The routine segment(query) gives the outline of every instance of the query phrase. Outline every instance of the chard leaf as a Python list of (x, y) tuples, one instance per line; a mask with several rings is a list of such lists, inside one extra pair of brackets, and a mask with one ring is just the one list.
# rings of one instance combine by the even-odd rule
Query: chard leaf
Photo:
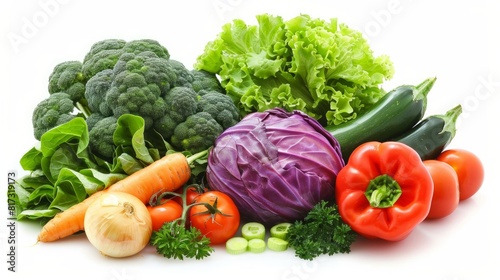
[(41, 147), (41, 151), (44, 157), (48, 157), (52, 155), (63, 143), (68, 143), (73, 141), (77, 143), (76, 153), (79, 154), (88, 147), (89, 140), (88, 131), (87, 125), (84, 119), (80, 117), (76, 117), (69, 121), (50, 130), (43, 134), (40, 140)]
[(51, 218), (56, 215), (60, 211), (56, 209), (29, 209), (23, 211), (18, 214), (17, 219), (27, 219), (25, 218), (32, 219), (36, 219)]
[(135, 153), (135, 157), (139, 159), (148, 164), (154, 162), (153, 158), (150, 154), (148, 147), (147, 147), (144, 135), (145, 129), (145, 124), (144, 119), (139, 116), (130, 114), (125, 114), (120, 116), (118, 120), (117, 127), (113, 136), (113, 140), (118, 147), (119, 145), (126, 146), (131, 146)]
[(81, 201), (73, 194), (69, 193), (67, 193), (62, 189), (64, 188), (56, 187), (56, 195), (49, 206), (48, 209), (56, 209), (60, 211), (64, 211), (74, 205)]
[(43, 157), (43, 155), (41, 151), (36, 147), (33, 147), (21, 157), (20, 162), (21, 167), (25, 170), (28, 170), (33, 171), (38, 169), (41, 168), (41, 161)]
[(87, 176), (74, 170), (67, 168), (63, 168), (60, 172), (57, 180), (54, 185), (58, 187), (56, 190), (58, 192), (62, 190), (66, 193), (70, 194), (75, 196), (78, 202), (82, 201), (88, 196), (98, 191), (103, 189), (103, 183), (95, 178), (90, 176)]

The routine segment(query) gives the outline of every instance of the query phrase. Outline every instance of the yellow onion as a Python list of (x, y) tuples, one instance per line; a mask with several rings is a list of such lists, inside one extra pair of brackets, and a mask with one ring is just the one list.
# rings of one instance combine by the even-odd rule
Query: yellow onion
[(142, 250), (148, 243), (152, 233), (152, 222), (149, 212), (143, 202), (134, 196), (123, 192), (110, 192), (102, 195), (88, 207), (84, 220), (84, 227), (87, 237), (94, 247), (95, 247), (104, 255), (112, 257), (127, 257), (136, 254)]

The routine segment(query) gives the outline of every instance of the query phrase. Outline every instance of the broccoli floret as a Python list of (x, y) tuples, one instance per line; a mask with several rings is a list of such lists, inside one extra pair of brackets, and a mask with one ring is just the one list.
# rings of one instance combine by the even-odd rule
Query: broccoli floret
[(176, 126), (180, 123), (186, 120), (187, 117), (196, 113), (197, 111), (197, 94), (191, 88), (185, 87), (174, 87), (164, 97), (165, 102), (166, 114), (162, 117), (154, 122), (154, 129), (165, 139), (170, 139)]
[(67, 93), (60, 92), (58, 93), (53, 93), (47, 98), (38, 103), (33, 112), (32, 121), (34, 132), (34, 136), (38, 141), (44, 133), (53, 128), (69, 121), (77, 116), (72, 114), (75, 107), (71, 98)]
[(115, 148), (113, 137), (114, 132), (117, 126), (117, 118), (113, 116), (109, 116), (101, 119), (94, 124), (89, 130), (89, 145), (91, 149), (94, 153), (99, 155), (106, 159), (112, 159), (114, 154)]
[(145, 128), (148, 129), (152, 126), (155, 120), (164, 116), (166, 112), (165, 102), (163, 97), (170, 89), (173, 76), (175, 80), (175, 74), (164, 58), (160, 58), (152, 52), (147, 51), (138, 54), (124, 53), (117, 62), (113, 70), (113, 80), (105, 98), (107, 104), (111, 109), (115, 117), (128, 113), (140, 116), (145, 119)]
[(122, 49), (124, 53), (129, 53), (138, 54), (142, 52), (149, 51), (155, 53), (157, 57), (169, 60), (170, 56), (168, 50), (157, 41), (149, 39), (141, 39), (139, 40), (135, 40), (127, 42)]
[(106, 117), (98, 113), (92, 113), (92, 114), (88, 116), (85, 120), (86, 121), (88, 130), (90, 131), (94, 126), (97, 122), (105, 118)]
[(84, 75), (87, 80), (94, 76), (98, 73), (106, 69), (112, 69), (116, 63), (123, 52), (122, 50), (126, 43), (126, 41), (118, 39), (106, 39), (93, 44), (89, 52), (85, 56), (83, 62), (82, 71)]
[(106, 39), (98, 42), (94, 44), (86, 55), (83, 61), (83, 73), (87, 79), (89, 79), (98, 73), (106, 69), (113, 69), (113, 68), (123, 53), (127, 53), (138, 54), (145, 51), (150, 51), (154, 53), (159, 57), (167, 59), (170, 57), (167, 49), (154, 40), (146, 39), (136, 40), (128, 42), (118, 39)]
[(96, 42), (92, 45), (89, 51), (85, 56), (84, 58), (84, 62), (91, 59), (96, 54), (106, 50), (120, 50), (125, 46), (126, 42), (125, 40), (119, 39), (107, 39)]
[(224, 131), (222, 127), (208, 112), (199, 112), (188, 117), (185, 122), (181, 123), (175, 128), (173, 136), (171, 138), (171, 143), (174, 147), (194, 153), (207, 149), (214, 144), (214, 142), (219, 135)]
[(240, 115), (238, 109), (232, 100), (228, 95), (223, 94), (219, 92), (211, 91), (206, 94), (201, 96), (198, 102), (198, 111), (207, 112), (224, 128), (222, 129), (226, 129), (234, 125), (240, 121)]
[(190, 88), (186, 87), (174, 87), (168, 92), (164, 98), (167, 110), (167, 114), (171, 116), (173, 120), (179, 123), (184, 121), (187, 117), (196, 113), (197, 111), (197, 107), (198, 97), (195, 91)]
[(165, 139), (168, 141), (173, 134), (174, 130), (179, 123), (173, 120), (171, 116), (167, 114), (156, 120), (155, 121), (153, 125), (153, 129), (158, 133)]
[(61, 92), (67, 93), (74, 102), (78, 102), (84, 97), (85, 87), (85, 80), (84, 76), (82, 72), (82, 63), (78, 61), (67, 61), (59, 64), (55, 66), (52, 72), (49, 77), (48, 90), (50, 94)]
[(87, 81), (86, 86), (85, 92), (85, 96), (89, 108), (94, 114), (98, 113), (104, 116), (110, 116), (114, 114), (111, 109), (105, 101), (106, 94), (110, 87), (113, 79), (113, 71), (109, 68), (98, 73)]
[(185, 65), (178, 61), (177, 60), (169, 59), (168, 61), (169, 65), (173, 68), (176, 74), (176, 80), (173, 86), (176, 87), (180, 86), (185, 87), (191, 87), (191, 83), (193, 82), (194, 78), (194, 77), (190, 70), (188, 70), (185, 66)]
[(146, 51), (138, 54), (124, 53), (116, 64), (113, 70), (114, 72), (114, 76), (115, 82), (118, 78), (118, 76), (124, 73), (137, 73), (144, 77), (148, 84), (155, 84), (161, 91), (162, 97), (175, 83), (177, 78), (175, 71), (168, 62), (168, 60), (157, 56), (154, 52)]
[(215, 74), (208, 72), (204, 70), (191, 70), (191, 72), (193, 76), (193, 82), (191, 83), (192, 87), (196, 92), (200, 92), (201, 90), (208, 91), (215, 91), (219, 92), (224, 93), (224, 89), (221, 85)]

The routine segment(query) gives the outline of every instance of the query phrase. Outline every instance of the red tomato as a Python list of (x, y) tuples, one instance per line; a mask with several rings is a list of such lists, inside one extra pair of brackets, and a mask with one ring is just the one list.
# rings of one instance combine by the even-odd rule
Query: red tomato
[(445, 162), (452, 166), (456, 172), (458, 176), (460, 196), (460, 201), (467, 199), (474, 195), (480, 188), (484, 179), (484, 168), (480, 159), (473, 153), (469, 151), (461, 149), (451, 149), (443, 152), (438, 156), (437, 160)]
[(427, 216), (427, 219), (433, 219), (442, 218), (451, 214), (458, 207), (459, 201), (459, 183), (457, 174), (453, 168), (447, 163), (435, 160), (427, 160), (422, 162), (429, 172), (432, 178), (434, 186), (433, 197), (432, 197), (430, 210)]
[(180, 204), (175, 201), (171, 199), (166, 199), (162, 201), (162, 204), (155, 206), (148, 205), (147, 208), (151, 216), (153, 230), (155, 231), (159, 230), (164, 223), (173, 221), (181, 217), (183, 210)]
[(197, 200), (197, 203), (206, 203), (211, 206), (201, 205), (192, 206), (190, 210), (190, 217), (191, 225), (199, 230), (204, 236), (208, 237), (213, 245), (225, 243), (229, 238), (233, 237), (239, 228), (240, 222), (240, 213), (232, 199), (227, 195), (218, 191), (209, 191), (200, 195)]

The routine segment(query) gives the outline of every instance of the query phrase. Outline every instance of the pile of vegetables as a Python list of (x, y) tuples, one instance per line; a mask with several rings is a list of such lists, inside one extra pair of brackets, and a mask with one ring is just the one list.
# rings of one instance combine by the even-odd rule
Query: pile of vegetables
[(361, 33), (333, 20), (326, 21), (301, 15), (285, 22), (280, 16), (257, 15), (258, 26), (251, 26), (239, 19), (225, 25), (216, 39), (208, 43), (191, 71), (171, 58), (166, 48), (154, 40), (144, 39), (129, 42), (113, 39), (96, 42), (81, 61), (68, 61), (57, 64), (49, 77), (48, 97), (40, 102), (33, 111), (33, 132), (37, 142), (20, 160), (22, 168), (30, 173), (15, 183), (17, 219), (39, 219), (44, 225), (37, 239), (41, 242), (52, 242), (84, 230), (89, 240), (102, 254), (112, 257), (127, 257), (138, 253), (149, 244), (163, 257), (179, 259), (190, 258), (202, 259), (210, 255), (217, 246), (225, 245), (228, 253), (294, 250), (297, 257), (310, 260), (318, 256), (350, 252), (351, 244), (359, 237), (398, 241), (407, 237), (424, 220), (442, 218), (452, 214), (462, 200), (472, 197), (481, 187), (485, 171), (479, 158), (469, 151), (460, 149), (446, 150), (456, 133), (455, 123), (462, 111), (460, 104), (441, 114), (426, 116), (428, 96), (437, 78), (429, 78), (416, 85), (405, 84), (388, 91), (381, 88), (382, 82), (392, 77), (394, 69), (387, 55), (375, 57)]
[[(166, 48), (154, 40), (144, 39), (126, 42), (118, 39), (109, 39), (95, 42), (81, 61), (65, 61), (56, 65), (49, 76), (47, 97), (38, 103), (33, 112), (33, 124), (34, 138), (40, 142), (27, 152), (20, 161), (22, 168), (31, 173), (18, 181), (18, 202), (17, 209), (19, 218), (42, 219), (50, 218), (98, 191), (158, 160), (168, 153), (179, 151), (189, 155), (207, 150), (223, 130), (237, 123), (240, 119), (237, 107), (227, 95), (214, 74), (196, 70), (189, 70), (181, 63), (171, 58)], [(206, 157), (199, 162), (199, 170), (194, 170), (193, 177), (205, 170)]]

